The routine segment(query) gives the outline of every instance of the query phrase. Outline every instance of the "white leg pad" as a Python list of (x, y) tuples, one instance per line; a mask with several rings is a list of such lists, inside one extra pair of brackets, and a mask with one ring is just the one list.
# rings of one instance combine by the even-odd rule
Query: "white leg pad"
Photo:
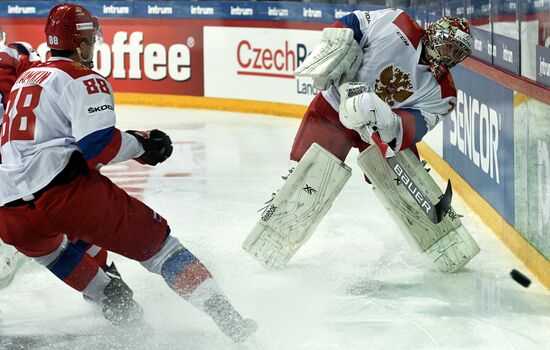
[(284, 266), (298, 250), (309, 238), (351, 175), (351, 169), (340, 160), (317, 144), (313, 144), (286, 180), (283, 186), (268, 205), (262, 214), (260, 219), (243, 243), (243, 248), (267, 267), (276, 268)]
[[(475, 241), (463, 225), (452, 207), (439, 224), (432, 223), (420, 209), (403, 184), (397, 184), (396, 177), (376, 146), (372, 146), (358, 155), (358, 164), (374, 185), (374, 191), (382, 202), (411, 244), (428, 257), (438, 271), (443, 272), (454, 272), (458, 270), (479, 253), (480, 249)], [(419, 188), (435, 205), (443, 193), (411, 150), (398, 152), (397, 157)]]

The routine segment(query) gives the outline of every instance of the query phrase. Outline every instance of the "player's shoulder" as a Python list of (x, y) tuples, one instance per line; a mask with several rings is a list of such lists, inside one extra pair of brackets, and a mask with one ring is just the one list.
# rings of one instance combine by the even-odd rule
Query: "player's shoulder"
[(390, 23), (394, 21), (397, 17), (406, 17), (410, 18), (410, 16), (404, 11), (400, 9), (392, 8), (387, 8), (383, 9), (370, 11), (365, 11), (366, 17), (374, 22), (386, 22)]
[(27, 46), (22, 43), (18, 42), (13, 42), (15, 43), (10, 43), (4, 47), (6, 51), (8, 51), (18, 56), (21, 55), (29, 56), (31, 55), (31, 51), (30, 47)]
[(71, 60), (59, 59), (51, 60), (38, 64), (35, 68), (39, 69), (42, 68), (48, 68), (61, 71), (65, 73), (73, 79), (76, 80), (85, 77), (99, 74), (88, 67), (87, 67), (77, 62)]
[(388, 18), (389, 26), (391, 26), (387, 28), (393, 28), (397, 27), (402, 34), (402, 35), (397, 32), (393, 29), (388, 31), (388, 34), (393, 35), (395, 32), (401, 40), (404, 40), (403, 35), (405, 36), (415, 49), (418, 47), (421, 41), (425, 34), (425, 30), (405, 11), (396, 9)]

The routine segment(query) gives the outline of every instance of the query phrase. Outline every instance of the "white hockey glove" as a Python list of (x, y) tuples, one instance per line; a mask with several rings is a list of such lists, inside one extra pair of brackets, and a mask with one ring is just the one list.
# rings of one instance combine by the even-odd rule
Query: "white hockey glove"
[(314, 87), (320, 90), (326, 90), (332, 85), (338, 86), (343, 83), (352, 80), (357, 72), (362, 62), (363, 56), (362, 50), (358, 43), (353, 38), (353, 30), (349, 28), (325, 28), (322, 32), (321, 42), (317, 45), (311, 53), (294, 72), (295, 75), (313, 77)]
[(361, 83), (345, 83), (339, 87), (340, 99), (340, 104), (339, 117), (342, 124), (347, 128), (355, 130), (360, 134), (363, 140), (370, 143), (370, 134), (367, 129), (367, 126), (378, 132), (382, 141), (388, 143), (396, 139), (394, 149), (400, 149), (402, 138), (402, 129), (401, 118), (397, 117), (390, 107), (373, 92), (369, 92), (365, 84)]

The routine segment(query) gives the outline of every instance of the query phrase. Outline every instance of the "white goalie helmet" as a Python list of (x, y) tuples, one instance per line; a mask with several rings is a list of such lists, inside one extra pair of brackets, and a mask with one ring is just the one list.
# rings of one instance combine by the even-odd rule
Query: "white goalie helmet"
[(470, 33), (470, 29), (467, 19), (454, 17), (445, 16), (437, 21), (430, 24), (426, 30), (426, 34), (424, 38), (427, 54), (435, 75), (444, 68), (448, 69), (453, 67), (462, 61), (472, 53), (473, 39)]

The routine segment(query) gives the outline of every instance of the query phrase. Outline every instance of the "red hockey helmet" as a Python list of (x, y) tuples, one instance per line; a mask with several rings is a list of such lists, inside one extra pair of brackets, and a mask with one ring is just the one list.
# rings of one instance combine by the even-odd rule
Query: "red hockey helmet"
[(82, 41), (87, 40), (90, 45), (94, 44), (97, 36), (100, 32), (97, 18), (89, 11), (80, 5), (66, 4), (58, 4), (53, 7), (49, 13), (45, 30), (47, 44), (49, 48), (59, 50), (76, 50)]

